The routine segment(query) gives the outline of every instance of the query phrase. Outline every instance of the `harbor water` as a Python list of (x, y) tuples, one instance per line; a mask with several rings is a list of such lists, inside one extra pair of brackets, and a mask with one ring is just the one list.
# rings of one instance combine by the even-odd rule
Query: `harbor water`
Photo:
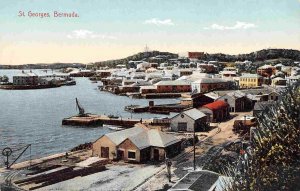
[[(88, 113), (98, 114), (115, 115), (124, 118), (142, 118), (167, 117), (164, 115), (146, 113), (134, 114), (124, 111), (124, 107), (131, 104), (136, 105), (147, 105), (150, 100), (142, 99), (132, 99), (125, 96), (119, 96), (106, 92), (99, 91), (98, 87), (99, 83), (92, 83), (88, 78), (76, 78), (77, 85), (73, 86), (65, 86), (57, 88), (30, 90), (0, 90), (0, 151), (6, 147), (10, 147), (16, 150), (27, 144), (31, 144), (31, 151), (28, 150), (19, 161), (28, 160), (30, 153), (32, 158), (36, 158), (52, 154), (66, 151), (82, 143), (94, 141), (102, 135), (112, 131), (106, 127), (98, 127), (94, 128), (88, 127), (76, 127), (62, 126), (61, 123), (63, 118), (69, 117), (77, 114), (75, 99), (77, 97), (81, 104)], [(12, 76), (20, 73), (20, 70), (0, 70), (0, 76), (7, 75), (12, 81)], [(170, 103), (179, 102), (175, 99), (155, 99), (155, 104)], [(38, 74), (46, 74), (43, 70), (32, 70)], [(4, 156), (1, 155), (0, 166), (4, 165)], [(47, 74), (52, 74), (52, 71), (48, 70)]]

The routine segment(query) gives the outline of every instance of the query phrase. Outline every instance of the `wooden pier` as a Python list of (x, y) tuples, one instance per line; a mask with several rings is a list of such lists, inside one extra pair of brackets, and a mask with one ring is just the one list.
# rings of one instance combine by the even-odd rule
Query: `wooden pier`
[(124, 127), (126, 128), (133, 127), (135, 124), (143, 122), (141, 119), (137, 119), (119, 118), (111, 118), (107, 116), (103, 115), (97, 115), (89, 114), (86, 116), (75, 116), (68, 118), (63, 119), (62, 121), (62, 125), (77, 126), (96, 126), (111, 125)]

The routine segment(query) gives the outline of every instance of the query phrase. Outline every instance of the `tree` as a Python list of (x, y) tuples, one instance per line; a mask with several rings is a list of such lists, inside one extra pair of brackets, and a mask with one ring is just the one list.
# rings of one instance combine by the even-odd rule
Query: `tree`
[(234, 169), (228, 174), (233, 173), (234, 181), (228, 188), (228, 190), (253, 190), (257, 191), (272, 190), (300, 190), (300, 107), (300, 87), (298, 83), (288, 87), (281, 93), (282, 99), (275, 105), (266, 109), (259, 118), (259, 127), (255, 136), (254, 137), (249, 157), (243, 161), (243, 169)]

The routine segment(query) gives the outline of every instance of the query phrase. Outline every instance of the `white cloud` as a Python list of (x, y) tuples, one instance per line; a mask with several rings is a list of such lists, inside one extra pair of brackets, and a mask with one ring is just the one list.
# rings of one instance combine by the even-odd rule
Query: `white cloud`
[(208, 29), (221, 30), (229, 30), (242, 29), (246, 29), (258, 27), (255, 24), (251, 23), (249, 23), (237, 21), (235, 24), (236, 25), (231, 26), (227, 26), (216, 24), (212, 24), (212, 25), (208, 27), (204, 27), (204, 29)]
[(94, 31), (84, 30), (86, 29), (81, 29), (79, 30), (75, 30), (70, 33), (72, 34), (68, 34), (67, 37), (67, 38), (74, 39), (83, 39), (96, 38), (107, 39), (111, 39), (113, 40), (117, 38), (114, 36), (107, 35), (93, 32)]
[(168, 26), (174, 25), (173, 21), (170, 19), (161, 20), (156, 18), (152, 18), (152, 19), (145, 20), (144, 23), (145, 24), (153, 24), (158, 26), (165, 25), (170, 25)]

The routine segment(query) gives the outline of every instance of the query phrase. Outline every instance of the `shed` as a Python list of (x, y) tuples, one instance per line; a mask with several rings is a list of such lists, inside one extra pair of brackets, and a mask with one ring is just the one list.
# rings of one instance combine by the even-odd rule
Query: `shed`
[(225, 120), (229, 118), (230, 114), (229, 113), (229, 108), (230, 110), (229, 104), (224, 101), (220, 100), (218, 100), (212, 103), (207, 104), (203, 106), (199, 109), (201, 111), (207, 115), (207, 120), (211, 122), (220, 122)]
[(116, 149), (117, 145), (118, 145), (130, 136), (132, 136), (140, 133), (144, 131), (144, 129), (139, 127), (134, 127), (132, 128), (127, 129), (120, 131), (114, 132), (103, 135), (94, 142), (92, 148), (93, 156), (98, 156), (103, 158), (107, 158), (111, 159), (111, 160), (116, 158)]
[(187, 110), (180, 113), (176, 115), (172, 118), (171, 119), (170, 128), (171, 126), (172, 131), (186, 131), (193, 132), (195, 128), (195, 131), (202, 131), (206, 130), (207, 126), (206, 121), (207, 121), (206, 118), (207, 116), (202, 112), (195, 108), (192, 109), (188, 110)]

